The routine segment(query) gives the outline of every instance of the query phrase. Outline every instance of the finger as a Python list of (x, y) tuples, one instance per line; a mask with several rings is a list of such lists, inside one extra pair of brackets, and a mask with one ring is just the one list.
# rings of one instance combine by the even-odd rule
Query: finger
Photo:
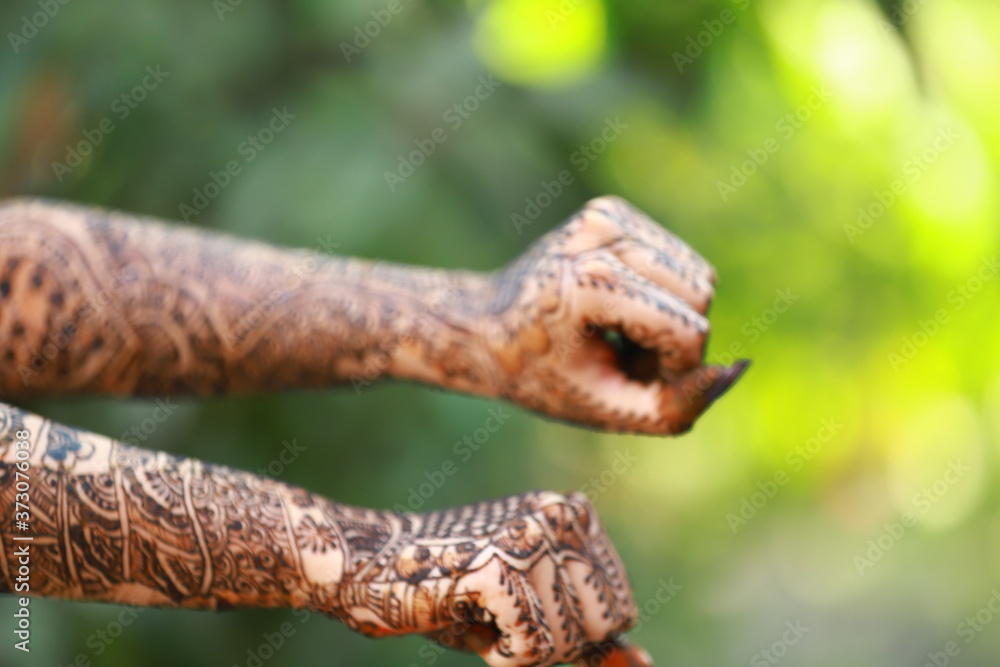
[(478, 648), (478, 653), (490, 667), (525, 667), (546, 664), (553, 652), (553, 639), (540, 600), (523, 574), (495, 556), (486, 565), (462, 578), (459, 591), (476, 592), (480, 604), (485, 611), (483, 616), (496, 631), (492, 642), (484, 646), (479, 641), (481, 635), (465, 644), (471, 648)]
[(563, 403), (556, 404), (556, 408), (539, 407), (542, 412), (550, 413), (560, 410), (572, 421), (587, 423), (608, 431), (638, 433), (653, 435), (681, 434), (689, 430), (694, 421), (737, 380), (750, 362), (742, 359), (730, 367), (714, 366), (701, 367), (676, 380), (668, 381), (659, 380), (646, 384), (629, 380), (619, 372), (607, 370), (613, 359), (607, 359), (602, 363), (595, 363), (586, 345), (578, 353), (571, 354), (561, 374), (568, 386), (575, 388), (574, 404), (582, 406), (577, 413)]
[(695, 419), (736, 382), (750, 364), (749, 360), (741, 360), (728, 367), (715, 365), (711, 366), (702, 366), (675, 381), (663, 385), (659, 400), (659, 420), (657, 426), (662, 434), (680, 434), (689, 430)]
[(555, 657), (561, 662), (566, 662), (579, 655), (582, 646), (596, 640), (605, 638), (615, 627), (615, 610), (609, 608), (609, 597), (591, 576), (598, 562), (591, 551), (589, 528), (596, 520), (596, 513), (584, 496), (553, 494), (542, 494), (536, 518), (543, 528), (550, 551), (549, 557), (541, 559), (532, 570), (531, 579), (542, 603), (556, 643)]
[(431, 633), (472, 618), (470, 609), (474, 608), (477, 596), (467, 594), (456, 594), (454, 581), (444, 578), (427, 578), (418, 586), (405, 581), (363, 583), (357, 582), (342, 584), (340, 588), (340, 608), (337, 615), (351, 629), (371, 637), (386, 637), (422, 633)]
[(588, 641), (584, 626), (584, 614), (586, 608), (571, 580), (570, 573), (555, 554), (540, 558), (533, 566), (528, 576), (531, 587), (536, 593), (552, 636), (552, 654), (549, 659), (554, 664), (563, 664), (579, 654), (580, 648)]
[(674, 258), (692, 274), (700, 275), (710, 283), (714, 283), (716, 278), (715, 270), (703, 257), (688, 244), (620, 197), (605, 196), (588, 201), (583, 210), (584, 213), (590, 212), (597, 213), (610, 219), (628, 236), (648, 246), (660, 249)]
[(675, 257), (659, 248), (630, 239), (623, 239), (613, 244), (610, 249), (627, 267), (637, 274), (680, 298), (699, 314), (706, 314), (714, 294), (714, 287), (706, 275), (700, 272), (692, 271), (690, 266), (682, 263)]
[[(583, 494), (575, 493), (567, 496), (554, 494), (540, 507), (542, 519), (556, 555), (557, 571), (573, 582), (572, 589), (577, 594), (575, 611), (582, 614), (580, 625), (586, 630), (583, 640), (576, 638), (572, 647), (562, 654), (562, 660), (575, 659), (575, 664), (591, 667), (652, 667), (652, 662), (644, 651), (628, 645), (621, 632), (632, 625), (638, 615), (624, 569), (600, 522), (595, 509)], [(558, 617), (550, 612), (549, 619)], [(555, 627), (555, 621), (551, 620), (549, 624)]]
[(653, 667), (653, 662), (649, 654), (638, 646), (630, 644), (623, 636), (619, 635), (606, 641), (592, 646), (574, 663), (575, 667)]
[[(602, 641), (630, 625), (635, 613), (626, 612), (625, 607), (635, 610), (624, 571), (597, 518), (596, 511), (583, 494), (564, 494), (546, 493), (540, 496), (534, 518), (544, 531), (549, 553), (533, 566), (529, 578), (542, 604), (554, 641), (552, 662), (565, 663), (578, 658), (586, 646)], [(617, 580), (617, 585), (612, 585), (610, 580)]]
[(579, 563), (570, 563), (568, 569), (574, 578), (576, 588), (588, 614), (586, 619), (587, 639), (592, 642), (603, 640), (613, 633), (624, 631), (634, 624), (638, 613), (624, 566), (602, 525), (595, 509), (585, 496), (579, 493), (568, 495), (568, 500), (574, 509), (577, 517), (577, 529), (581, 535), (587, 567), (580, 568)]
[(642, 347), (656, 351), (663, 370), (673, 374), (682, 373), (698, 366), (702, 360), (709, 327), (708, 320), (681, 299), (640, 276), (634, 274), (615, 256), (602, 252), (581, 260), (574, 266), (578, 288), (573, 295), (577, 321), (591, 322), (600, 326), (614, 325), (620, 327), (627, 337)]

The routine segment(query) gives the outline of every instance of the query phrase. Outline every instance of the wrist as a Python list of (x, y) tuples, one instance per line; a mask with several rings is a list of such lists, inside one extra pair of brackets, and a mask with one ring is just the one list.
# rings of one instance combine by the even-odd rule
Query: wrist
[(489, 275), (460, 271), (422, 271), (421, 286), (407, 297), (408, 304), (396, 319), (379, 354), (373, 361), (373, 365), (380, 366), (386, 375), (443, 387), (452, 390), (481, 395), (495, 395), (500, 369), (487, 341), (491, 331), (488, 305), (492, 299), (493, 283)]

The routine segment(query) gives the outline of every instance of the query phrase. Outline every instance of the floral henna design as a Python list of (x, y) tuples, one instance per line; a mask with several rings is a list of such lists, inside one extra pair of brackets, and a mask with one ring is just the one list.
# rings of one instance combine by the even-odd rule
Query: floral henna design
[(479, 274), (413, 268), (283, 249), (202, 230), (72, 205), (30, 200), (0, 202), (0, 335), (6, 343), (0, 368), (0, 396), (8, 399), (69, 393), (143, 395), (264, 392), (350, 383), (361, 387), (387, 374), (472, 392), (495, 384), (488, 355), (473, 334), (477, 315), (467, 304), (476, 302), (487, 280)]
[[(413, 533), (378, 573), (366, 568), (362, 593), (353, 595), (342, 609), (349, 625), (374, 637), (421, 632), (445, 646), (477, 652), (491, 665), (551, 665), (574, 661), (632, 625), (637, 613), (624, 569), (600, 525), (592, 506), (582, 496), (539, 492), (413, 517)], [(408, 612), (405, 600), (416, 601)], [(378, 601), (373, 614), (372, 600)]]
[(6, 342), (0, 372), (0, 396), (8, 399), (66, 393), (156, 394), (258, 392), (349, 383), (360, 388), (382, 377), (403, 378), (481, 395), (502, 397), (550, 417), (605, 430), (658, 434), (681, 433), (742, 373), (745, 361), (728, 368), (701, 365), (709, 327), (705, 315), (713, 294), (714, 271), (694, 250), (619, 198), (597, 198), (506, 268), (491, 274), (408, 267), (283, 249), (199, 230), (70, 205), (19, 199), (0, 204), (0, 336)]
[[(746, 361), (727, 368), (702, 364), (715, 272), (694, 250), (620, 199), (607, 197), (593, 200), (509, 266), (492, 274), (422, 269), (289, 250), (100, 210), (28, 200), (0, 203), (0, 336), (5, 342), (0, 370), (0, 398), (71, 393), (151, 394), (255, 392), (351, 383), (357, 388), (383, 377), (407, 378), (467, 393), (502, 397), (550, 417), (605, 430), (657, 434), (681, 433), (741, 375)], [(624, 570), (593, 509), (582, 497), (540, 492), (428, 514), (400, 514), (343, 506), (279, 482), (231, 469), (133, 448), (0, 404), (0, 530), (9, 529), (16, 497), (13, 434), (26, 426), (31, 433), (37, 509), (32, 594), (190, 608), (295, 607), (321, 611), (372, 637), (421, 633), (446, 646), (478, 652), (491, 667), (541, 667), (566, 662), (593, 667), (647, 667), (648, 655), (623, 640), (637, 613)], [(0, 593), (12, 591), (14, 542), (0, 532)]]
[(98, 435), (66, 427), (0, 403), (0, 592), (13, 593), (20, 542), (13, 540), (19, 433), (28, 432), (31, 509), (31, 534), (31, 595), (155, 606), (222, 610), (255, 607), (308, 608), (342, 620), (354, 630), (376, 637), (421, 633), (446, 646), (478, 652), (491, 667), (540, 667), (586, 659), (588, 665), (643, 666), (649, 662), (612, 662), (641, 652), (627, 648), (619, 634), (632, 625), (637, 613), (625, 572), (591, 506), (582, 496), (539, 492), (427, 514), (398, 514), (341, 505), (280, 482), (228, 468), (131, 447)]
[(694, 250), (618, 197), (595, 198), (562, 226), (542, 238), (524, 256), (495, 276), (496, 294), (487, 338), (504, 368), (501, 395), (543, 414), (604, 430), (653, 434), (681, 433), (742, 374), (749, 362), (741, 361), (730, 367), (701, 365), (709, 328), (706, 314), (713, 295), (714, 269)]

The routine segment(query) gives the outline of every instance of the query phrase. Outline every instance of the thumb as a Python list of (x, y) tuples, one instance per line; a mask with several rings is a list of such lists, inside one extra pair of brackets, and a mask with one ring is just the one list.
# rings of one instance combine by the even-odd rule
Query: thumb
[(653, 667), (652, 659), (644, 649), (630, 643), (621, 635), (617, 635), (609, 640), (593, 646), (586, 651), (574, 664), (575, 667)]
[(665, 433), (679, 434), (689, 430), (695, 419), (736, 382), (750, 364), (750, 360), (739, 360), (731, 366), (712, 365), (708, 366), (701, 366), (665, 385), (660, 395), (660, 421)]

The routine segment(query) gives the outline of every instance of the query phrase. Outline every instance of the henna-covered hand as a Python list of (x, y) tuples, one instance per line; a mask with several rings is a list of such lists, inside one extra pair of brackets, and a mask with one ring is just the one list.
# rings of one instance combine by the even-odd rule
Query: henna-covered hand
[[(228, 468), (131, 447), (0, 403), (0, 592), (167, 607), (214, 609), (281, 607), (308, 608), (342, 620), (353, 629), (375, 637), (423, 633), (447, 647), (477, 651), (491, 667), (537, 667), (586, 658), (587, 667), (647, 667), (643, 651), (626, 645), (620, 635), (637, 617), (625, 571), (591, 507), (583, 497), (539, 492), (427, 514), (399, 514), (342, 505), (279, 481)], [(30, 590), (20, 584), (18, 559), (30, 549)], [(23, 496), (30, 487), (30, 509)]]
[[(501, 396), (553, 417), (608, 430), (663, 434), (681, 432), (738, 377), (746, 363), (727, 368), (702, 364), (714, 272), (693, 250), (619, 199), (598, 198), (506, 269), (490, 274), (439, 271), (307, 254), (81, 207), (30, 201), (0, 202), (0, 398), (65, 393), (159, 394), (270, 391), (399, 377), (482, 395)], [(570, 660), (593, 667), (646, 667), (650, 659), (621, 638), (637, 614), (621, 564), (586, 500), (543, 492), (425, 515), (401, 515), (343, 506), (286, 485), (229, 469), (132, 448), (0, 405), (0, 592), (11, 591), (14, 543), (3, 535), (16, 494), (14, 433), (31, 432), (30, 465), (37, 475), (33, 502), (42, 510), (33, 525), (38, 547), (31, 594), (165, 606), (213, 608), (293, 606), (321, 610), (372, 636), (421, 632), (447, 646), (477, 651), (491, 667), (543, 667)]]
[(690, 248), (620, 199), (598, 198), (507, 268), (492, 274), (426, 269), (292, 251), (196, 229), (71, 205), (27, 200), (0, 201), (0, 397), (7, 399), (68, 393), (156, 394), (257, 392), (350, 383), (357, 389), (387, 375), (481, 395), (500, 396), (552, 417), (609, 430), (660, 434), (681, 432), (738, 377), (744, 363), (728, 368), (700, 365), (709, 324), (704, 316), (712, 295), (713, 269)]
[(542, 238), (527, 253), (493, 278), (495, 296), (485, 321), (491, 324), (486, 337), (505, 371), (501, 395), (543, 414), (606, 430), (658, 434), (686, 432), (696, 418), (737, 379), (749, 362), (741, 361), (729, 367), (702, 364), (709, 326), (706, 314), (714, 292), (715, 271), (695, 250), (618, 197), (604, 197), (592, 200), (562, 226)]
[(578, 494), (567, 496), (547, 491), (421, 515), (405, 515), (406, 523), (411, 532), (355, 572), (346, 573), (335, 613), (357, 631), (376, 637), (420, 632), (446, 647), (476, 652), (492, 667), (540, 667), (577, 661), (584, 666), (645, 667), (652, 664), (645, 652), (627, 644), (621, 634), (635, 622), (637, 611), (623, 567), (589, 502)]

